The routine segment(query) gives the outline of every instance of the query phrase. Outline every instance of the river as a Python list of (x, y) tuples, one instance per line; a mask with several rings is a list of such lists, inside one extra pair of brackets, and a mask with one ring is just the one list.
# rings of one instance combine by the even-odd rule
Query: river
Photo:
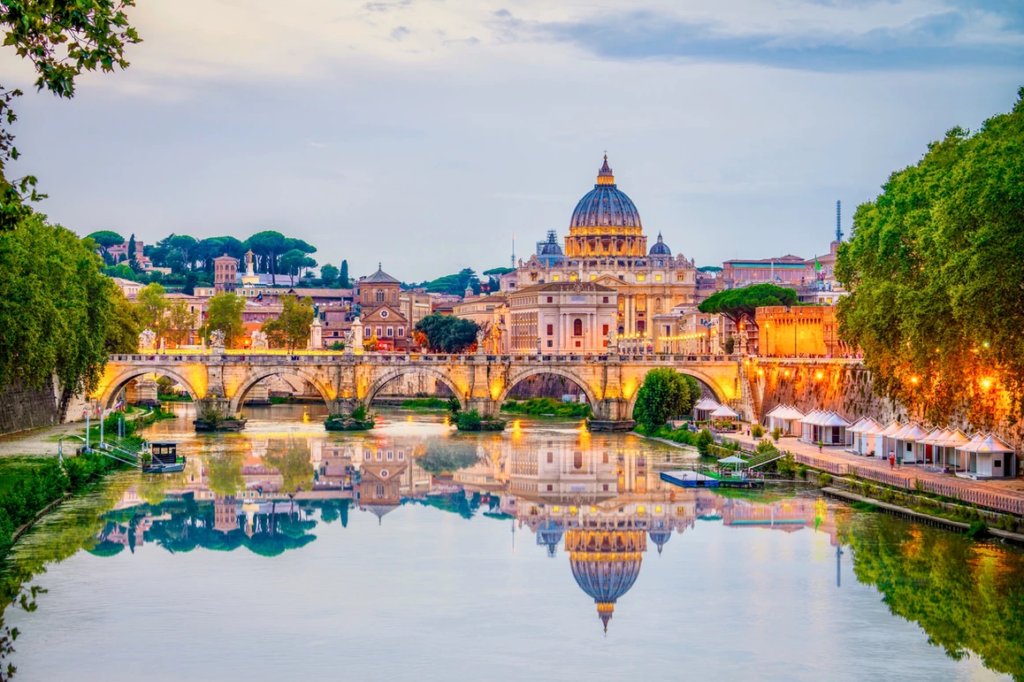
[(194, 434), (189, 406), (178, 406), (181, 417), (151, 426), (149, 438), (177, 441), (189, 464), (183, 474), (158, 477), (120, 473), (47, 517), (19, 543), (6, 578), (44, 588), (32, 613), (11, 605), (5, 621), (22, 632), (15, 643), (16, 682), (67, 680), (90, 681), (369, 679), (394, 681), (468, 679), (489, 680), (975, 680), (1024, 679), (1024, 553), (1002, 545), (980, 542), (879, 514), (857, 512), (801, 489), (717, 493), (673, 488), (659, 480), (658, 471), (696, 455), (629, 434), (588, 434), (580, 422), (523, 418), (502, 434), (456, 434), (438, 414), (384, 410), (379, 428), (363, 433), (325, 433), (318, 406), (251, 407), (246, 431), (236, 434)]

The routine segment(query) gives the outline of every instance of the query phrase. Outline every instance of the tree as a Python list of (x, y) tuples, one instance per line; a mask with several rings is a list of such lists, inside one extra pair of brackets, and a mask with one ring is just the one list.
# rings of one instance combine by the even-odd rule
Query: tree
[(741, 318), (746, 317), (755, 325), (756, 308), (766, 306), (791, 306), (800, 305), (796, 291), (792, 289), (780, 287), (773, 284), (760, 284), (741, 288), (722, 291), (712, 295), (703, 301), (698, 307), (701, 312), (709, 314), (723, 314), (738, 324)]
[(72, 395), (94, 387), (106, 360), (107, 328), (115, 307), (116, 283), (101, 274), (102, 261), (92, 249), (93, 241), (84, 242), (64, 227), (48, 225), (42, 215), (31, 215), (14, 230), (0, 233), (0, 343), (0, 388), (17, 383), (37, 388), (50, 386), (55, 375), (60, 382), (59, 411), (63, 414)]
[(225, 347), (230, 348), (234, 347), (245, 334), (245, 330), (242, 316), (245, 306), (245, 299), (231, 292), (222, 292), (209, 299), (205, 329), (208, 334), (217, 330), (224, 332), (225, 336)]
[(300, 301), (294, 296), (284, 296), (281, 300), (283, 308), (281, 314), (276, 318), (266, 321), (261, 328), (267, 335), (271, 343), (278, 347), (293, 348), (305, 346), (309, 340), (310, 330), (314, 315), (312, 300), (308, 296)]
[(648, 371), (638, 393), (634, 411), (634, 419), (651, 433), (666, 423), (668, 419), (690, 413), (701, 394), (700, 386), (694, 378), (677, 372), (671, 368), (659, 368)]
[(168, 239), (170, 247), (179, 254), (181, 266), (190, 270), (194, 269), (195, 256), (195, 252), (197, 248), (198, 242), (195, 238), (187, 235), (173, 235)]
[(129, 239), (127, 251), (127, 258), (129, 266), (133, 270), (137, 271), (139, 268), (137, 260), (136, 245), (134, 234), (132, 234)]
[(143, 330), (148, 329), (154, 332), (159, 339), (165, 338), (168, 328), (166, 314), (168, 307), (164, 287), (158, 283), (150, 283), (139, 291), (136, 300), (138, 322)]
[(351, 288), (351, 282), (349, 276), (349, 269), (347, 260), (343, 260), (341, 264), (339, 279), (339, 287), (344, 288)]
[(304, 267), (312, 267), (307, 265), (311, 261), (314, 267), (316, 262), (307, 257), (305, 253), (298, 249), (292, 249), (280, 256), (280, 269), (284, 274), (288, 274), (291, 279), (291, 285), (294, 286), (294, 276), (299, 273), (300, 269)]
[(453, 295), (462, 295), (468, 287), (476, 293), (480, 292), (480, 284), (479, 280), (472, 269), (466, 268), (458, 273), (441, 277), (437, 279), (424, 282), (420, 285), (429, 292), (436, 292), (445, 293)]
[[(13, 46), (16, 54), (31, 61), (38, 75), (35, 84), (37, 90), (45, 89), (58, 97), (70, 99), (75, 95), (75, 79), (83, 70), (108, 72), (130, 65), (124, 57), (124, 46), (140, 42), (135, 29), (129, 25), (124, 9), (134, 5), (134, 0), (122, 0), (116, 3), (109, 0), (79, 0), (73, 3), (50, 0), (23, 0), (3, 3), (0, 18), (5, 34), (4, 45)], [(13, 230), (32, 213), (25, 201), (38, 201), (46, 196), (36, 191), (37, 179), (31, 175), (9, 180), (6, 171), (8, 162), (19, 159), (19, 152), (13, 145), (14, 135), (0, 124), (0, 231)], [(10, 126), (17, 117), (11, 106), (14, 99), (23, 94), (20, 89), (8, 90), (0, 87), (0, 120)]]
[(474, 321), (436, 313), (432, 313), (419, 321), (415, 327), (415, 331), (422, 333), (426, 338), (427, 344), (432, 352), (449, 353), (459, 353), (463, 352), (476, 343), (476, 335), (480, 328)]
[(111, 296), (113, 303), (110, 320), (107, 326), (105, 340), (105, 350), (106, 354), (133, 353), (138, 352), (139, 335), (141, 331), (138, 318), (138, 308), (126, 298), (120, 288), (115, 288), (112, 292)]
[(115, 232), (107, 230), (94, 232), (86, 236), (86, 239), (92, 239), (105, 257), (110, 247), (119, 245), (124, 243), (124, 238), (119, 234)]
[(324, 287), (331, 288), (336, 282), (338, 280), (339, 272), (338, 268), (329, 263), (321, 267), (320, 274), (321, 283)]
[(175, 300), (168, 304), (166, 318), (167, 318), (166, 331), (167, 339), (177, 346), (181, 345), (189, 339), (190, 332), (196, 327), (196, 314), (190, 310), (189, 304), (183, 300)]
[(877, 199), (857, 208), (851, 240), (838, 248), (836, 278), (852, 293), (839, 302), (840, 335), (847, 343), (861, 348), (878, 392), (923, 413), (930, 421), (943, 421), (963, 408), (974, 425), (990, 429), (1004, 410), (999, 401), (1008, 396), (1012, 408), (1019, 410), (1024, 402), (1024, 305), (1019, 273), (1024, 269), (1024, 172), (1024, 91), (1022, 87), (1012, 112), (988, 119), (974, 135), (953, 127), (942, 141), (932, 143), (921, 162), (892, 174)]
[(285, 248), (289, 241), (281, 233), (274, 231), (263, 231), (253, 235), (246, 241), (246, 245), (255, 253), (261, 255), (265, 260), (265, 269), (272, 275), (272, 284), (276, 285), (277, 263), (278, 256), (289, 249)]

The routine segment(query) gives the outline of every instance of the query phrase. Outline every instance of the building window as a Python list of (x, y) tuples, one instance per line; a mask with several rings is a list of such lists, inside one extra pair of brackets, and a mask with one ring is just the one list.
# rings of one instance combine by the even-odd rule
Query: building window
[(381, 327), (377, 327), (376, 330), (376, 335), (379, 339), (383, 334), (382, 333), (383, 331)]
[(595, 281), (597, 276), (595, 275), (597, 274), (591, 274), (590, 277), (590, 281)]
[(369, 339), (372, 335), (372, 329), (369, 327), (365, 327), (364, 330), (364, 337)]
[(553, 347), (553, 341), (549, 339), (547, 342), (547, 347), (549, 348)]
[(553, 325), (549, 323), (546, 327), (546, 332), (548, 336), (554, 335), (553, 334)]
[(605, 296), (604, 295), (602, 302), (605, 304), (609, 303), (609, 297)]
[(606, 325), (602, 325), (602, 335), (606, 337), (608, 335), (609, 331), (609, 325), (605, 324)]
[(677, 281), (684, 281), (685, 277), (684, 273), (683, 272), (679, 272), (678, 274), (677, 272)]
[(379, 499), (384, 497), (384, 486), (379, 484), (376, 487), (376, 495)]
[(404, 335), (404, 327), (399, 327), (397, 331), (397, 336), (399, 337), (403, 337)]
[(393, 336), (393, 331), (394, 331), (393, 327), (387, 327), (386, 330), (386, 334), (389, 338)]
[(551, 484), (547, 484), (546, 489), (548, 491), (553, 491), (553, 485)]
[(556, 282), (560, 281), (560, 276), (556, 274), (556, 275), (553, 276), (553, 281)]
[(609, 489), (609, 488), (608, 484), (603, 484), (603, 491), (608, 491)]
[(662, 281), (662, 275), (660, 274), (656, 274), (655, 277), (655, 281), (659, 281), (658, 282)]
[(549, 452), (547, 454), (547, 462), (549, 463), (553, 463), (553, 453)]
[(546, 302), (549, 303), (553, 303), (553, 297), (548, 296), (547, 298), (546, 296)]
[(636, 276), (637, 281), (642, 282), (646, 281), (646, 275), (643, 273), (638, 273)]

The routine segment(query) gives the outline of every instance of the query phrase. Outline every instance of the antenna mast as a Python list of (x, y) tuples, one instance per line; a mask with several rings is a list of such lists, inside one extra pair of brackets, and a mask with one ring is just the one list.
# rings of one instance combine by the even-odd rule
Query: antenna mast
[(841, 243), (843, 235), (841, 228), (841, 201), (837, 199), (836, 210), (836, 241)]
[(512, 268), (515, 269), (516, 265), (515, 260), (515, 236), (513, 233), (512, 238), (512, 243), (511, 241), (512, 248), (510, 262)]

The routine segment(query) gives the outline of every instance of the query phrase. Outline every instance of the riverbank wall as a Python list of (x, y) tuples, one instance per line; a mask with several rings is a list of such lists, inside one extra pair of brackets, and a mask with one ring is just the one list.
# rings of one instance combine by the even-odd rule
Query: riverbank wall
[(857, 359), (809, 359), (759, 358), (751, 360), (747, 373), (754, 409), (759, 419), (778, 405), (793, 405), (805, 413), (815, 409), (835, 411), (852, 422), (864, 417), (869, 417), (884, 425), (896, 419), (901, 422), (915, 421), (929, 428), (934, 426), (960, 428), (967, 432), (978, 430), (990, 431), (1016, 449), (1019, 455), (1024, 451), (1024, 420), (1011, 422), (1005, 414), (992, 425), (973, 425), (962, 416), (956, 416), (941, 424), (933, 424), (901, 403), (875, 395), (872, 374)]

